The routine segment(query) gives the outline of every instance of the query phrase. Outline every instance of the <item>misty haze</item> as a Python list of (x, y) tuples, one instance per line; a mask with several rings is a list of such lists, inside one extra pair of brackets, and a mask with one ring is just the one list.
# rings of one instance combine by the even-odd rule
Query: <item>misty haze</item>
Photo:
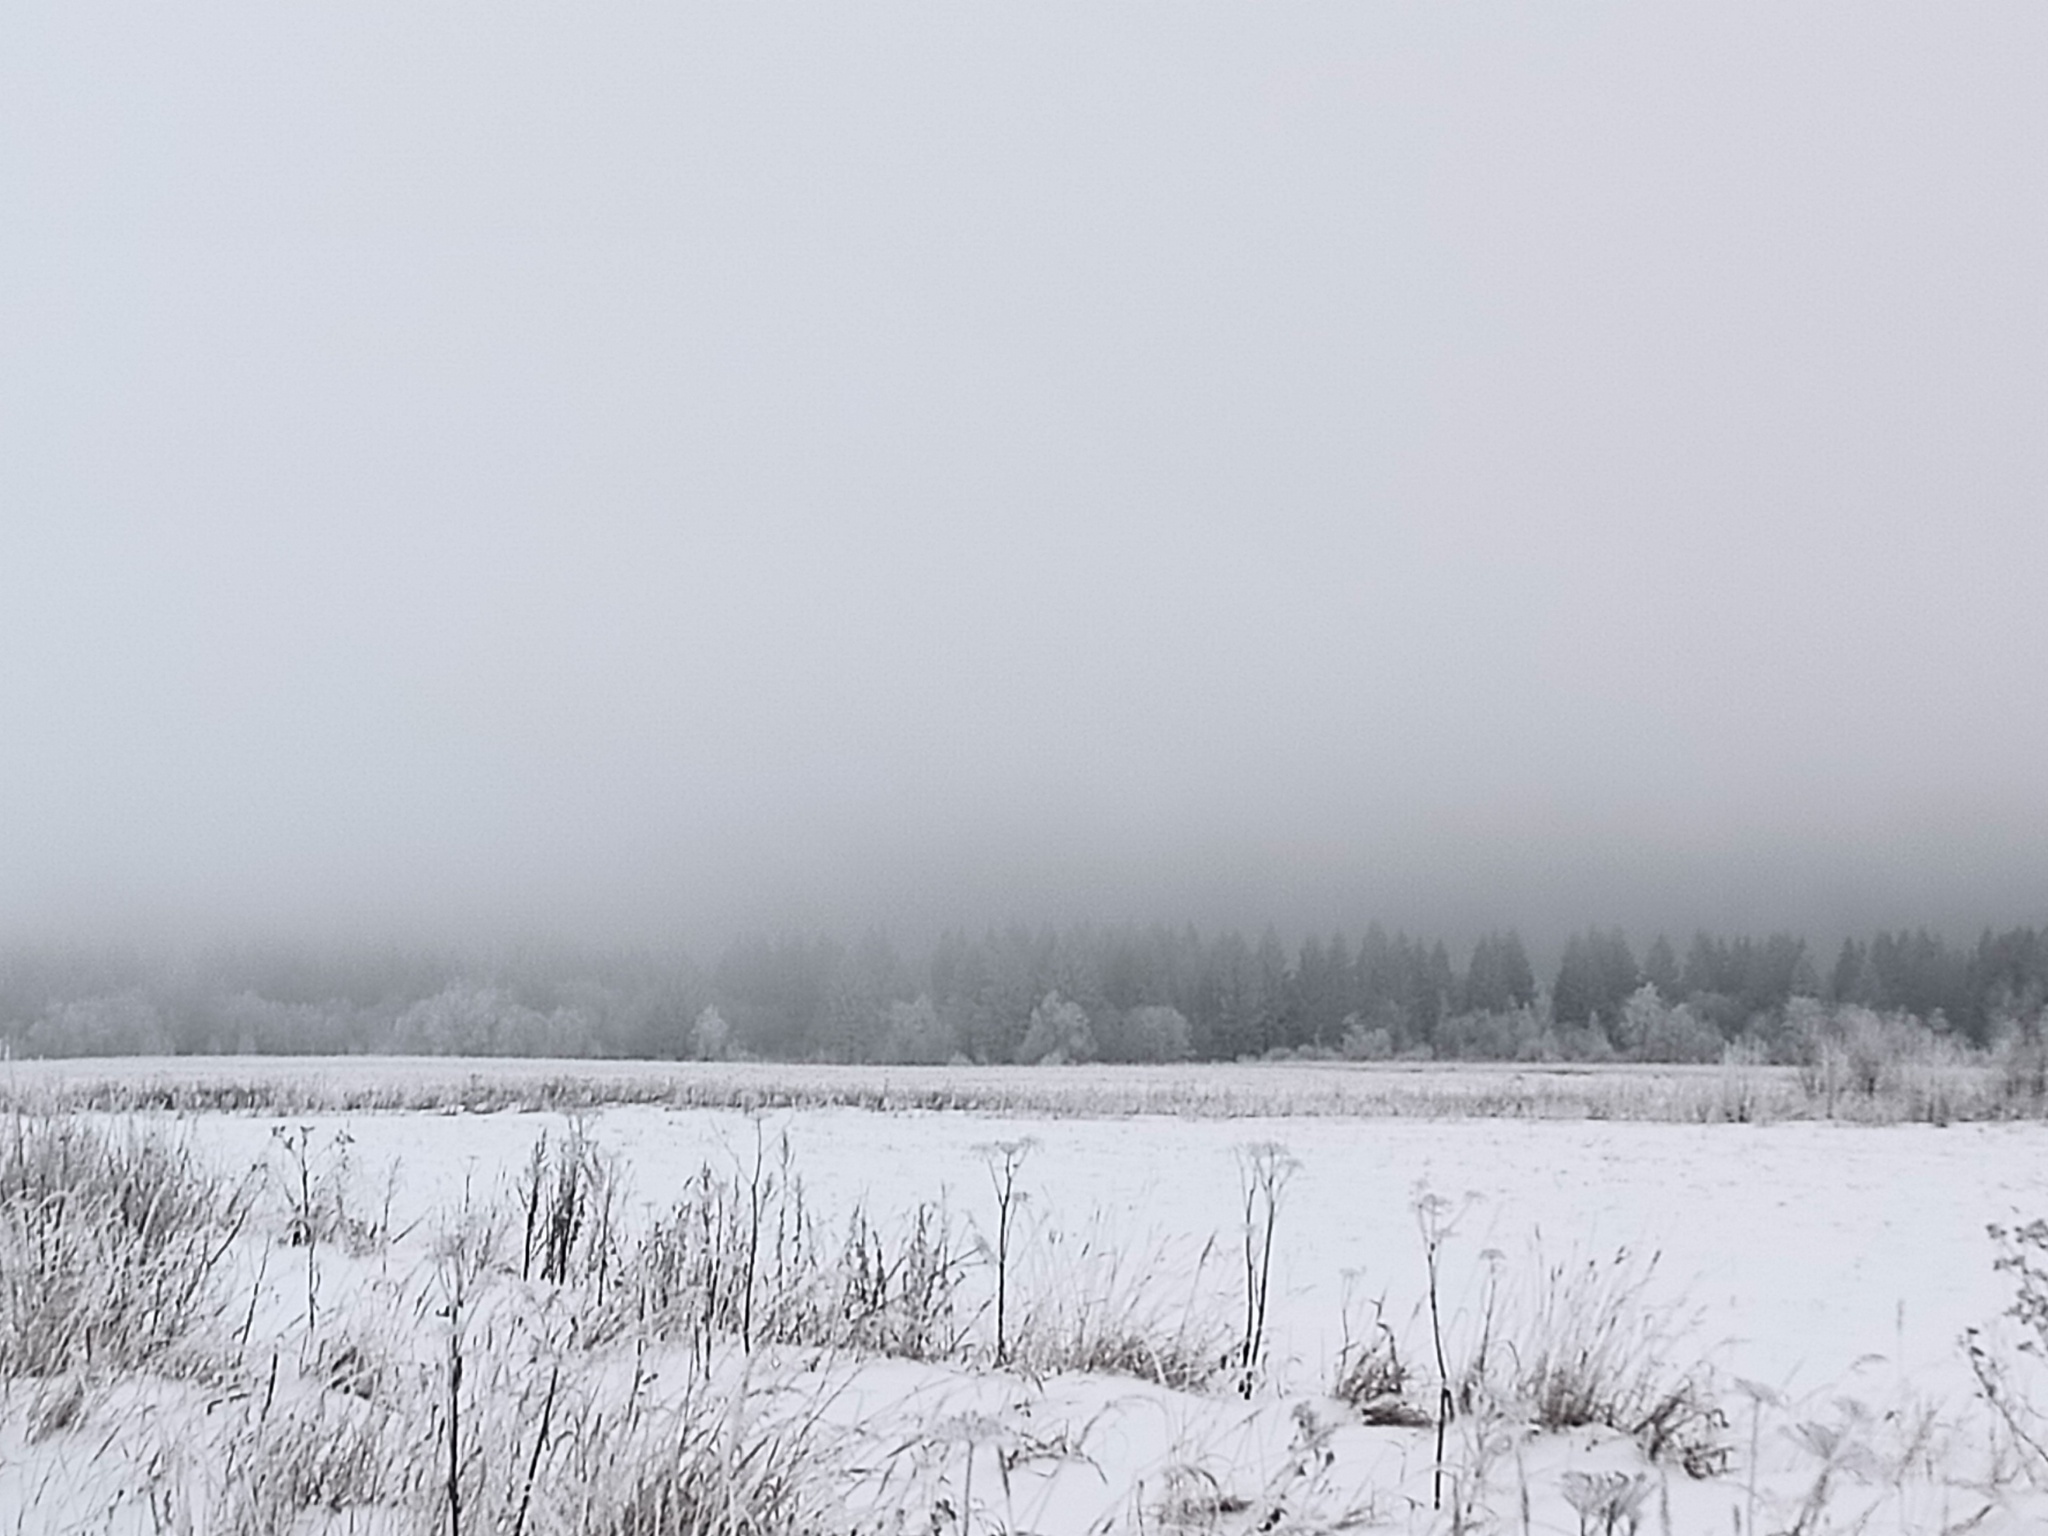
[(57, 9), (13, 18), (0, 65), (0, 715), (0, 922), (21, 939), (679, 942), (705, 959), (742, 933), (885, 929), (910, 948), (960, 926), (1140, 922), (1359, 935), (1372, 920), (1462, 945), (1507, 926), (1547, 953), (1582, 928), (1808, 934), (1828, 960), (1841, 937), (1926, 925), (1958, 941), (2048, 916), (2048, 690), (2041, 687), (2047, 222), (2036, 16), (1631, 15), (1200, 11), (1191, 15), (623, 14), (605, 22), (374, 9), (343, 20), (222, 7), (125, 21)]

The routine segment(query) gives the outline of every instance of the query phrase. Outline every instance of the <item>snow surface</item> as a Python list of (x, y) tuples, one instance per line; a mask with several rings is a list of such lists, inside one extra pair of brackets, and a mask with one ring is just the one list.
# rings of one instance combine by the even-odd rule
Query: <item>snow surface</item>
[[(1057, 1532), (1126, 1529), (1248, 1530), (1285, 1505), (1288, 1530), (1336, 1530), (1348, 1520), (1415, 1533), (1449, 1528), (1432, 1504), (1430, 1432), (1357, 1425), (1325, 1398), (1350, 1314), (1381, 1296), (1411, 1363), (1425, 1359), (1425, 1264), (1415, 1202), (1425, 1192), (1444, 1200), (1443, 1304), (1453, 1330), (1470, 1337), (1489, 1281), (1525, 1294), (1545, 1268), (1632, 1256), (1645, 1304), (1671, 1327), (1670, 1363), (1710, 1362), (1723, 1386), (1736, 1456), (1726, 1475), (1699, 1482), (1645, 1466), (1635, 1445), (1604, 1429), (1452, 1447), (1494, 1461), (1479, 1525), (1533, 1532), (1583, 1529), (1565, 1497), (1567, 1474), (1653, 1475), (1642, 1530), (1701, 1531), (1847, 1530), (1876, 1513), (1887, 1531), (2048, 1529), (2037, 1497), (1985, 1491), (1985, 1418), (1958, 1342), (1964, 1329), (1993, 1321), (2011, 1299), (1984, 1226), (2048, 1213), (2048, 1127), (2031, 1123), (1868, 1127), (1809, 1122), (1685, 1125), (1613, 1120), (1085, 1117), (816, 1109), (759, 1114), (627, 1104), (585, 1112), (574, 1122), (625, 1174), (628, 1225), (659, 1215), (703, 1162), (727, 1171), (786, 1138), (812, 1207), (830, 1229), (858, 1201), (883, 1220), (933, 1199), (984, 1233), (995, 1221), (987, 1148), (1028, 1141), (1021, 1173), (1030, 1243), (1110, 1244), (1165, 1290), (1234, 1315), (1247, 1148), (1277, 1143), (1292, 1160), (1274, 1241), (1273, 1373), (1251, 1403), (1096, 1377), (1033, 1382), (1004, 1373), (886, 1361), (843, 1363), (828, 1376), (834, 1416), (880, 1445), (932, 1444), (916, 1483), (871, 1492), (955, 1511), (956, 1529)], [(396, 1253), (354, 1263), (323, 1253), (321, 1307), (340, 1312), (383, 1287), (425, 1317), (417, 1287), (454, 1207), (505, 1193), (539, 1137), (562, 1138), (570, 1116), (512, 1112), (190, 1115), (175, 1124), (224, 1167), (278, 1167), (280, 1129), (304, 1127), (316, 1162), (346, 1156), (353, 1208), (389, 1203)], [(161, 1480), (168, 1445), (203, 1462), (205, 1439), (178, 1433), (181, 1412), (202, 1428), (230, 1411), (174, 1383), (119, 1389), (96, 1400), (90, 1428), (30, 1443), (18, 1390), (0, 1408), (0, 1530), (157, 1530), (157, 1506), (120, 1479), (121, 1459)], [(255, 1236), (243, 1270), (269, 1276), (257, 1332), (290, 1337), (298, 1261), (272, 1231)], [(1837, 1428), (1878, 1453), (1839, 1462), (1838, 1489), (1801, 1524)], [(1935, 1427), (1918, 1482), (1906, 1474), (1922, 1419)], [(1762, 1423), (1771, 1410), (1752, 1468), (1743, 1432)]]

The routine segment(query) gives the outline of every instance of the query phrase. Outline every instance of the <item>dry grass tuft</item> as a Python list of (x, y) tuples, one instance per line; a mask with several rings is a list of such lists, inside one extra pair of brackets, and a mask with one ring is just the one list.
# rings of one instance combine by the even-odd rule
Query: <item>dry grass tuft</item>
[(126, 1368), (161, 1356), (219, 1304), (214, 1285), (223, 1260), (250, 1210), (251, 1187), (233, 1184), (200, 1162), (184, 1142), (156, 1126), (113, 1127), (79, 1117), (15, 1115), (0, 1124), (0, 1375), (46, 1378), (75, 1370)]
[(1330, 1395), (1349, 1406), (1363, 1423), (1424, 1428), (1433, 1422), (1431, 1415), (1412, 1400), (1418, 1382), (1400, 1354), (1397, 1336), (1385, 1319), (1383, 1302), (1376, 1299), (1370, 1303), (1372, 1315), (1361, 1338), (1349, 1338), (1350, 1318), (1346, 1318), (1347, 1339), (1340, 1351)]
[(700, 1360), (725, 1341), (747, 1348), (785, 1346), (845, 1349), (923, 1360), (950, 1359), (962, 1349), (966, 1325), (959, 1298), (966, 1260), (944, 1207), (920, 1205), (903, 1221), (885, 1228), (858, 1206), (851, 1212), (843, 1241), (834, 1245), (820, 1230), (784, 1141), (771, 1156), (765, 1146), (724, 1172), (703, 1164), (671, 1209), (620, 1262), (617, 1280), (591, 1324), (599, 1341), (631, 1333), (688, 1344)]
[(1649, 1305), (1646, 1296), (1657, 1260), (1640, 1261), (1624, 1249), (1608, 1260), (1544, 1266), (1534, 1292), (1508, 1308), (1504, 1335), (1491, 1358), (1506, 1362), (1499, 1378), (1480, 1385), (1504, 1406), (1514, 1407), (1536, 1425), (1551, 1430), (1601, 1425), (1631, 1436), (1651, 1460), (1674, 1460), (1692, 1477), (1706, 1477), (1724, 1470), (1732, 1453), (1725, 1439), (1728, 1423), (1707, 1370), (1673, 1365), (1684, 1330), (1669, 1312)]
[(1126, 1248), (1104, 1219), (1098, 1218), (1075, 1235), (1044, 1226), (1029, 1235), (1018, 1271), (1018, 1299), (1009, 1360), (1020, 1370), (1039, 1379), (1066, 1373), (1118, 1375), (1190, 1392), (1209, 1389), (1234, 1365), (1238, 1343), (1211, 1284), (1220, 1262), (1216, 1243), (1205, 1243), (1191, 1261), (1165, 1243), (1143, 1252)]

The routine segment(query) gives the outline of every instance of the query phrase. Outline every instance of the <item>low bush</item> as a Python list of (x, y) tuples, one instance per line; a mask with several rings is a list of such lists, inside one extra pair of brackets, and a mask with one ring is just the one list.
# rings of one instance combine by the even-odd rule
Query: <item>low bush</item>
[(2007, 1112), (2016, 1115), (2039, 1114), (2044, 1103), (2048, 1103), (2048, 1044), (2043, 1043), (2040, 1019), (2036, 1018), (2012, 1029), (1999, 1041), (1995, 1056), (1999, 1072), (1999, 1090)]
[(1434, 1035), (1434, 1054), (1446, 1060), (1513, 1061), (1560, 1061), (1565, 1051), (1547, 1013), (1529, 1006), (1510, 1011), (1460, 1013), (1442, 1019)]
[(1794, 1013), (1801, 1054), (1801, 1082), (1808, 1098), (1829, 1117), (1881, 1120), (1917, 1120), (1940, 1123), (2001, 1113), (1994, 1100), (2004, 1074), (1953, 1037), (1903, 1013), (1881, 1014), (1858, 1005), (1828, 1009), (1811, 1005)]
[(2014, 1295), (2003, 1316), (2018, 1327), (2015, 1349), (2033, 1368), (2021, 1373), (1992, 1330), (1972, 1328), (1963, 1341), (1982, 1396), (2007, 1428), (2029, 1476), (2048, 1484), (2048, 1422), (2029, 1377), (2038, 1378), (2048, 1361), (2048, 1219), (2038, 1218), (2012, 1227), (1992, 1223), (1986, 1230), (1997, 1250), (1992, 1267), (2010, 1278)]

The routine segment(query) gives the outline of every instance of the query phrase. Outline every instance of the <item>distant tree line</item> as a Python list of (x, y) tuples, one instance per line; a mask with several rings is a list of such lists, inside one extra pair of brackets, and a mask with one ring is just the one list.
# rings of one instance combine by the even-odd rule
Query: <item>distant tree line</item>
[(274, 945), (226, 946), (169, 957), (107, 947), (17, 947), (0, 953), (0, 1043), (9, 1055), (390, 1053), (927, 1062), (1153, 1061), (1327, 1054), (1358, 1058), (1714, 1060), (1733, 1042), (1790, 1059), (1789, 1017), (1820, 1004), (1910, 1016), (1961, 1044), (1980, 1048), (2016, 1031), (2037, 1039), (2048, 990), (2048, 929), (2016, 928), (1962, 946), (1925, 930), (1850, 939), (1824, 969), (1798, 935), (1694, 936), (1682, 953), (1661, 935), (1639, 956), (1618, 928), (1573, 935), (1545, 985), (1514, 930), (1485, 934), (1457, 964), (1447, 945), (1371, 926), (1359, 938), (1314, 936), (1291, 948), (1274, 932), (1201, 934), (1191, 927), (1013, 928), (947, 935), (913, 958), (876, 933), (850, 945), (820, 934), (761, 935), (736, 941), (707, 969), (680, 952), (536, 946), (475, 953)]

